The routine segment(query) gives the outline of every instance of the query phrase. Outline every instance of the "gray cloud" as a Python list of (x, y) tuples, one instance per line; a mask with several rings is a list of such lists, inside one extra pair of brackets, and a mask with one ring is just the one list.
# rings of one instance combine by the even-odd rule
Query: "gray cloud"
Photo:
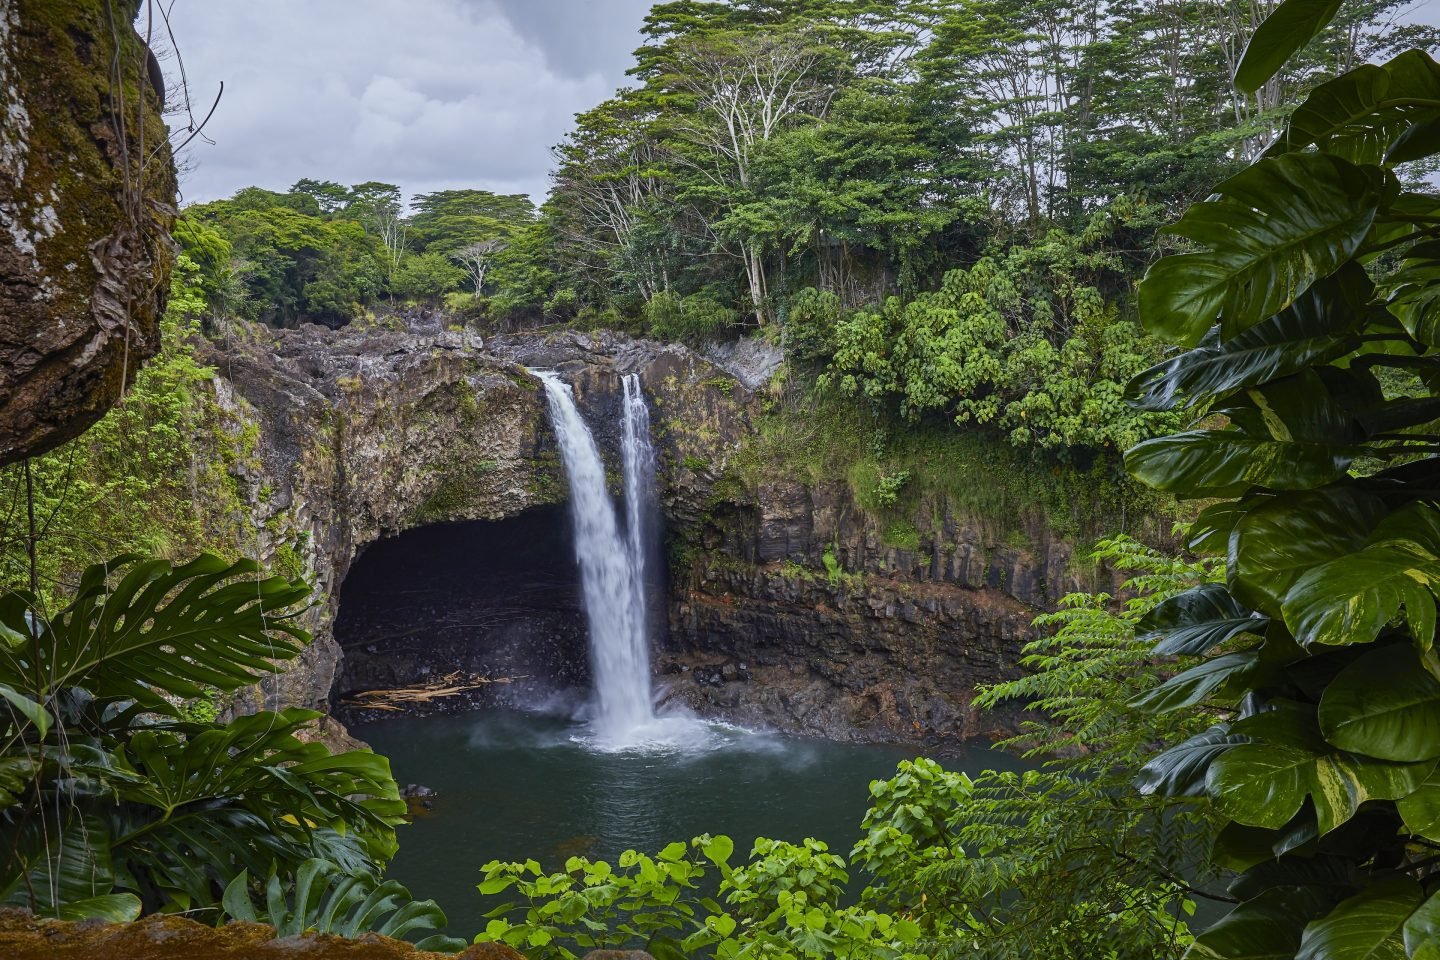
[[(186, 202), (221, 198), (250, 183), (281, 190), (303, 176), (354, 183), (375, 179), (399, 184), (408, 194), (465, 185), (542, 197), (550, 164), (549, 148), (569, 129), (574, 114), (595, 105), (622, 83), (649, 2), (628, 0), (252, 0), (243, 4), (180, 0), (170, 17), (200, 116), (224, 81), (224, 95), (206, 133), (215, 144), (196, 142), (187, 152), (182, 188)], [(176, 74), (176, 60), (167, 58), (167, 71)]]
[[(593, 0), (589, 3), (572, 0), (496, 0), (519, 34), (542, 50), (550, 67), (560, 75), (578, 77), (598, 73), (604, 76), (615, 75), (616, 51), (632, 52), (639, 42), (638, 30), (651, 5), (650, 0)], [(622, 71), (629, 66), (628, 58), (623, 58)]]

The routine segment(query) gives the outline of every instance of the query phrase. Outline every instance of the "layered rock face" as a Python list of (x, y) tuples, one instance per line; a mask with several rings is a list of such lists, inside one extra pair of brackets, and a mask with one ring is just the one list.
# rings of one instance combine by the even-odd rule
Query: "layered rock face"
[(637, 372), (653, 406), (669, 561), (664, 623), (657, 623), (657, 682), (664, 696), (709, 716), (841, 739), (952, 739), (987, 734), (1008, 720), (971, 708), (974, 685), (1011, 676), (1034, 614), (1077, 585), (1069, 572), (1070, 548), (1036, 523), (1019, 544), (927, 495), (909, 520), (915, 542), (889, 546), (879, 521), (858, 507), (843, 479), (752, 478), (734, 468), (756, 437), (764, 400), (742, 380), (758, 362), (748, 355), (734, 376), (687, 349), (605, 335), (507, 336), (482, 343), (455, 332), (336, 331), (307, 327), (216, 350), (217, 388), (240, 429), (257, 436), (248, 508), (265, 535), (259, 559), (290, 562), (318, 585), (319, 601), (307, 616), (316, 639), (303, 662), (245, 698), (240, 707), (324, 706), (348, 691), (421, 682), (444, 671), (529, 677), (556, 689), (585, 685), (584, 630), (563, 507), (567, 490), (540, 388), (524, 367), (557, 368), (570, 382), (618, 486), (621, 376)]

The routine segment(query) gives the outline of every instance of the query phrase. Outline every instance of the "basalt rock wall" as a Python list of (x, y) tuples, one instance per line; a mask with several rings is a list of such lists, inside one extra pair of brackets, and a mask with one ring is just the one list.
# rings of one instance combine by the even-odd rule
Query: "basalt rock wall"
[[(940, 495), (922, 497), (907, 520), (916, 538), (900, 547), (887, 542), (883, 522), (859, 507), (843, 478), (803, 478), (738, 470), (765, 418), (763, 388), (748, 387), (744, 368), (732, 374), (687, 349), (605, 335), (512, 336), (485, 341), (453, 332), (337, 331), (308, 327), (216, 348), (217, 390), (239, 426), (259, 436), (249, 472), (249, 521), (263, 532), (259, 559), (289, 564), (316, 583), (318, 601), (307, 617), (317, 639), (302, 662), (241, 700), (240, 708), (328, 704), (342, 653), (332, 633), (342, 584), (357, 555), (374, 542), (416, 527), (461, 520), (510, 518), (566, 498), (565, 482), (539, 385), (524, 367), (558, 369), (571, 385), (618, 485), (621, 376), (638, 373), (652, 404), (668, 550), (668, 581), (655, 663), (661, 695), (708, 716), (843, 739), (949, 739), (988, 734), (1011, 719), (972, 708), (974, 686), (1012, 676), (1033, 615), (1079, 584), (1071, 571), (1071, 548), (1035, 519), (1018, 538), (956, 511)], [(366, 667), (366, 677), (388, 676), (383, 650)]]

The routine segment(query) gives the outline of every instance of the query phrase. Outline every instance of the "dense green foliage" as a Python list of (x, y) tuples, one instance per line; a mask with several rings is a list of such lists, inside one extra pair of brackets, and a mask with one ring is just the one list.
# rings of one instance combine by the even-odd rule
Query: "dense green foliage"
[(279, 578), (260, 578), (249, 561), (229, 564), (208, 554), (181, 566), (128, 556), (86, 569), (70, 602), (56, 611), (25, 590), (0, 594), (0, 822), (6, 839), (0, 854), (0, 902), (53, 916), (129, 918), (154, 910), (220, 914), (222, 895), (243, 875), (300, 878), (307, 862), (319, 856), (356, 878), (373, 878), (396, 849), (394, 828), (404, 810), (386, 760), (367, 751), (333, 754), (301, 733), (319, 714), (297, 709), (240, 717), (223, 724), (186, 719), (173, 703), (211, 689), (230, 691), (252, 683), (298, 655), (309, 638), (294, 621), (308, 587)]
[[(1139, 290), (1146, 327), (1188, 349), (1145, 373), (1134, 386), (1138, 402), (1149, 409), (1209, 409), (1221, 417), (1196, 429), (1148, 441), (1128, 453), (1129, 470), (1151, 486), (1210, 502), (1188, 534), (1192, 550), (1224, 557), (1226, 578), (1175, 598), (1151, 615), (1161, 652), (1203, 654), (1204, 659), (1135, 701), (1160, 717), (1203, 709), (1225, 717), (1214, 729), (1175, 744), (1145, 767), (1140, 787), (1163, 797), (1192, 797), (1224, 822), (1210, 860), (1242, 872), (1229, 889), (1241, 904), (1197, 939), (1194, 958), (1293, 957), (1315, 960), (1434, 957), (1440, 945), (1440, 780), (1440, 662), (1436, 653), (1436, 584), (1440, 582), (1440, 515), (1436, 507), (1437, 275), (1440, 198), (1432, 184), (1406, 186), (1403, 165), (1440, 154), (1440, 64), (1416, 49), (1380, 65), (1365, 64), (1314, 90), (1263, 156), (1188, 211), (1171, 231), (1188, 242), (1183, 252), (1156, 263)], [(1260, 85), (1302, 38), (1320, 29), (1335, 7), (1289, 0), (1247, 53), (1241, 75), (1249, 87)]]
[(466, 189), (441, 191), (412, 198), (412, 209), (407, 215), (399, 187), (373, 181), (350, 187), (306, 179), (284, 194), (250, 186), (231, 198), (187, 207), (175, 231), (182, 250), (200, 270), (200, 286), (207, 312), (223, 318), (235, 316), (287, 327), (304, 320), (340, 326), (383, 299), (434, 300), (466, 288), (477, 298), (485, 286), (487, 272), (514, 233), (533, 218), (535, 210), (527, 198)]
[(1020, 773), (987, 772), (973, 779), (925, 759), (902, 762), (894, 778), (870, 784), (871, 804), (848, 862), (813, 839), (798, 844), (756, 839), (747, 862), (732, 864), (734, 845), (727, 837), (705, 837), (671, 845), (654, 856), (628, 851), (615, 865), (575, 857), (548, 874), (537, 861), (486, 864), (481, 893), (519, 895), (496, 908), (482, 939), (503, 940), (542, 958), (576, 956), (584, 949), (642, 944), (659, 957), (752, 956), (874, 958), (965, 957), (1110, 958), (1121, 960), (1178, 957), (1191, 939), (1185, 923), (1206, 873), (1198, 865), (1212, 832), (1209, 818), (1186, 803), (1133, 793), (1128, 780), (1159, 737), (1187, 736), (1208, 729), (1213, 717), (1171, 713), (1160, 723), (1124, 703), (1168, 673), (1150, 655), (1151, 638), (1136, 634), (1137, 623), (1198, 584), (1215, 582), (1216, 565), (1181, 563), (1124, 538), (1102, 544), (1094, 558), (1130, 572), (1123, 604), (1105, 595), (1073, 595), (1038, 624), (1056, 629), (1025, 647), (1029, 676), (984, 691), (983, 703), (1018, 699), (1043, 711), (1010, 746), (1047, 759), (1039, 768)]

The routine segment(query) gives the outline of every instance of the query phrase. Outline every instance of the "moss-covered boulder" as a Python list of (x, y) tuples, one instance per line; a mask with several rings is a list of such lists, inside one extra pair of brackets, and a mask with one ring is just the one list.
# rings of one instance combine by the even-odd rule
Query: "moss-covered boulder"
[(173, 258), (169, 238), (175, 214), (176, 173), (162, 115), (163, 86), (149, 50), (132, 27), (140, 0), (0, 0), (0, 287), (0, 465), (48, 449), (81, 433), (113, 404), (140, 363), (155, 352)]

